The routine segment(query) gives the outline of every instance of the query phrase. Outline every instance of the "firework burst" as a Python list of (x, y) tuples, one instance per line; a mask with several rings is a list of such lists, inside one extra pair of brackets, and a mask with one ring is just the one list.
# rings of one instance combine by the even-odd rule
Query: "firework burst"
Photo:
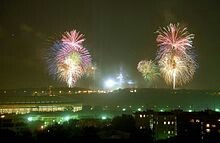
[(160, 71), (163, 78), (164, 77), (166, 83), (170, 85), (171, 84), (173, 84), (173, 88), (175, 89), (176, 84), (180, 85), (184, 84), (188, 82), (192, 79), (194, 74), (196, 70), (196, 64), (194, 60), (189, 56), (187, 55), (179, 56), (175, 56), (169, 53), (165, 55), (158, 61), (158, 66), (160, 67)]
[(176, 26), (175, 24), (171, 24), (165, 28), (161, 28), (157, 31), (158, 35), (156, 40), (159, 48), (157, 58), (160, 71), (167, 84), (171, 84), (173, 85), (173, 89), (175, 89), (176, 85), (180, 85), (184, 84), (188, 82), (192, 79), (194, 74), (197, 67), (197, 64), (193, 55), (194, 55), (192, 51), (193, 45), (192, 47), (194, 35), (189, 33), (186, 28), (180, 28), (178, 23)]
[(84, 75), (87, 70), (87, 69), (91, 62), (91, 57), (87, 49), (83, 47), (82, 42), (86, 39), (84, 39), (82, 34), (80, 34), (74, 30), (69, 32), (65, 32), (60, 40), (55, 41), (53, 45), (49, 50), (47, 58), (50, 73), (54, 78), (67, 83), (69, 87), (73, 87), (77, 81), (79, 79)]
[(145, 80), (150, 81), (152, 81), (158, 78), (160, 75), (157, 65), (152, 61), (151, 60), (147, 61), (145, 60), (143, 60), (139, 62), (137, 68), (140, 73), (141, 73)]
[(158, 55), (160, 57), (164, 55), (162, 54), (173, 52), (175, 52), (175, 54), (186, 54), (193, 48), (192, 43), (193, 45), (194, 34), (189, 34), (189, 31), (188, 33), (187, 28), (182, 28), (178, 25), (180, 24), (170, 24), (169, 26), (161, 28), (157, 31), (156, 32), (158, 35), (156, 39), (157, 43), (157, 45), (160, 49), (159, 48)]

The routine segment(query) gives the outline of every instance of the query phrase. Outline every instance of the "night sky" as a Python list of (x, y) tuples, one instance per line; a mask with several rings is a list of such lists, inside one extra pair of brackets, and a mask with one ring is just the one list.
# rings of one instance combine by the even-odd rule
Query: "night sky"
[[(119, 73), (120, 69), (131, 79), (135, 81), (139, 87), (145, 87), (143, 79), (136, 69), (138, 62), (143, 59), (155, 59), (157, 48), (155, 40), (156, 36), (155, 32), (159, 27), (168, 25), (170, 22), (175, 23), (179, 22), (183, 26), (187, 26), (190, 33), (194, 33), (195, 37), (194, 44), (200, 69), (198, 69), (193, 80), (188, 84), (180, 88), (201, 89), (220, 89), (220, 41), (219, 37), (220, 29), (220, 1), (216, 0), (203, 0), (199, 1), (185, 0), (93, 0), (35, 0), (3, 0), (0, 4), (0, 69), (0, 89), (8, 88), (39, 87), (44, 87), (49, 85), (58, 86), (64, 86), (65, 84), (55, 81), (49, 76), (46, 63), (44, 59), (45, 52), (49, 44), (48, 40), (66, 31), (76, 29), (85, 35), (86, 40), (83, 45), (88, 48), (98, 69), (97, 79), (98, 85), (106, 78)], [(88, 79), (83, 79), (78, 82), (77, 86), (88, 87)], [(167, 87), (161, 79), (159, 87)]]

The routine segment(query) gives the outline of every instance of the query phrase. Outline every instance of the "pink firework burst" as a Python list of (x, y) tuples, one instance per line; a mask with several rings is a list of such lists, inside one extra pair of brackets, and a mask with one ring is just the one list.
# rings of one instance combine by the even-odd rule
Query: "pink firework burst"
[(171, 23), (169, 26), (161, 28), (160, 27), (158, 31), (155, 32), (159, 34), (158, 35), (156, 39), (157, 45), (160, 48), (158, 52), (158, 56), (160, 57), (167, 53), (171, 53), (175, 52), (175, 54), (186, 54), (192, 47), (194, 36), (194, 34), (189, 34), (186, 27), (185, 28), (181, 28), (178, 23), (177, 25)]
[(81, 48), (82, 46), (82, 42), (85, 41), (84, 35), (82, 34), (81, 34), (75, 30), (73, 30), (69, 32), (65, 32), (62, 36), (62, 37), (61, 41), (65, 44), (67, 44), (76, 48)]
[(91, 63), (91, 57), (87, 49), (83, 47), (82, 42), (86, 39), (84, 39), (82, 34), (81, 34), (75, 30), (72, 31), (68, 32), (66, 32), (63, 34), (61, 39), (56, 41), (50, 49), (48, 53), (47, 59), (49, 67), (50, 74), (57, 79), (58, 79), (67, 83), (69, 87), (73, 87), (78, 80), (79, 79), (86, 73), (87, 69)]

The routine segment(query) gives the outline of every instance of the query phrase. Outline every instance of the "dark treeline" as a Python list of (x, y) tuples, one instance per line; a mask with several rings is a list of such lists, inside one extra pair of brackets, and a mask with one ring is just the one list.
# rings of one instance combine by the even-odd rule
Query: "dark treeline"
[[(101, 125), (93, 124), (88, 125), (88, 124), (79, 124), (80, 120), (71, 120), (62, 124), (54, 124), (47, 127), (41, 130), (37, 130), (31, 131), (28, 127), (23, 129), (18, 133), (12, 130), (0, 128), (0, 136), (1, 140), (9, 142), (14, 142), (43, 143), (48, 143), (52, 142), (59, 143), (64, 142), (62, 143), (85, 142), (132, 142), (137, 143), (135, 142), (156, 143), (187, 143), (185, 142), (192, 143), (200, 143), (201, 139), (200, 135), (196, 134), (192, 134), (183, 136), (179, 136), (171, 138), (166, 140), (158, 141), (155, 140), (153, 131), (149, 129), (137, 129), (135, 123), (133, 116), (129, 115), (121, 115), (123, 116), (118, 116), (112, 119), (112, 120)], [(204, 140), (201, 142), (208, 142), (217, 143), (219, 138), (214, 135), (210, 136), (210, 140)], [(98, 122), (102, 122), (101, 120)]]

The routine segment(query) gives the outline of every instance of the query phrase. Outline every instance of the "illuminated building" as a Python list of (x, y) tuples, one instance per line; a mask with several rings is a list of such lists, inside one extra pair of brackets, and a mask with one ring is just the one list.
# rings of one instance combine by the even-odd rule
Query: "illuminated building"
[(0, 99), (0, 114), (5, 114), (5, 113), (9, 114), (13, 113), (18, 114), (26, 114), (32, 112), (47, 112), (66, 111), (70, 111), (74, 112), (82, 110), (82, 104), (77, 103), (76, 101), (72, 99), (70, 101), (68, 98), (52, 96), (1, 96)]
[(166, 139), (177, 135), (177, 128), (176, 115), (170, 112), (159, 112), (147, 111), (145, 112), (137, 112), (135, 115), (136, 125), (140, 130), (145, 129), (151, 129), (154, 133), (155, 138), (158, 140), (162, 139)]

